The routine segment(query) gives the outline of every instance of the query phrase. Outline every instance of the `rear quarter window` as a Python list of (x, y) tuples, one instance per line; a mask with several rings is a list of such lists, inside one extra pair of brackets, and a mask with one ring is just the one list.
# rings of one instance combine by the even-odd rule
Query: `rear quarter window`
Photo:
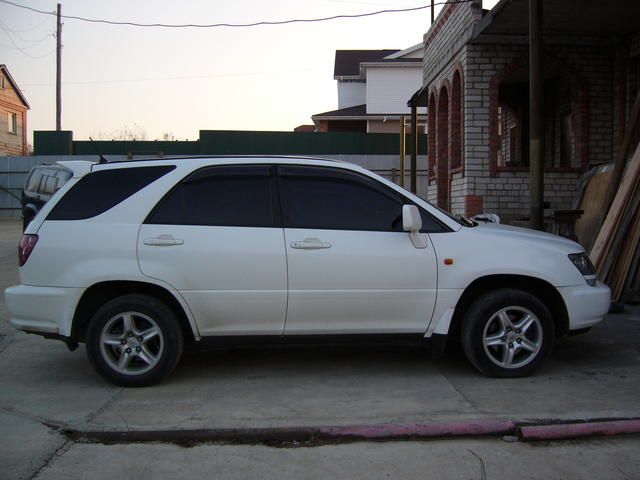
[(91, 173), (79, 180), (60, 200), (53, 208), (49, 214), (46, 220), (78, 220), (91, 218), (104, 213), (164, 175), (175, 169), (175, 166), (153, 166), (151, 167), (138, 167), (103, 170)]

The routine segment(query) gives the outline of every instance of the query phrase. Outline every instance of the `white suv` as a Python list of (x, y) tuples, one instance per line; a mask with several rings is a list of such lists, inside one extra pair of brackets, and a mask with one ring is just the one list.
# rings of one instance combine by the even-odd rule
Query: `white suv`
[(84, 341), (90, 361), (100, 374), (117, 385), (148, 386), (169, 374), (179, 361), (184, 348), (253, 343), (287, 343), (339, 341), (428, 342), (443, 345), (447, 336), (460, 339), (466, 356), (479, 371), (492, 376), (512, 377), (530, 374), (549, 354), (558, 336), (585, 330), (600, 321), (609, 308), (610, 290), (596, 280), (591, 263), (580, 245), (564, 238), (525, 229), (490, 224), (482, 225), (453, 217), (394, 184), (356, 165), (327, 160), (281, 157), (238, 157), (177, 159), (98, 164), (80, 161), (60, 163), (73, 171), (73, 178), (46, 204), (29, 225), (19, 247), (21, 285), (8, 288), (5, 293), (12, 324), (22, 330), (64, 340), (72, 350)]

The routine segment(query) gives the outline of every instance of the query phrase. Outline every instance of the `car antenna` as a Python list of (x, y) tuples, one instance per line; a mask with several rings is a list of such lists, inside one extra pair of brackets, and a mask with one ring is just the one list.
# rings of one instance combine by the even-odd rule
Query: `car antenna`
[(100, 153), (98, 151), (94, 144), (94, 141), (91, 136), (89, 139), (93, 148), (95, 152), (99, 157), (99, 164), (103, 164), (108, 163), (108, 160)]

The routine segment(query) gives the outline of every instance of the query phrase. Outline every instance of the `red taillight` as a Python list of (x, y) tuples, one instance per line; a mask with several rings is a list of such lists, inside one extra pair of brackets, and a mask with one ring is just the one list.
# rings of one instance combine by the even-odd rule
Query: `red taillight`
[(18, 250), (19, 266), (21, 267), (25, 264), (33, 250), (38, 240), (38, 235), (32, 234), (24, 234), (21, 239)]

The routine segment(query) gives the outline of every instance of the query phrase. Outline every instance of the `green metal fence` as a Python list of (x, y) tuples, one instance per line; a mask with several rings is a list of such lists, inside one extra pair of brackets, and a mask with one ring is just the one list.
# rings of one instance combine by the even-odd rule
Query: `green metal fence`
[[(186, 155), (320, 155), (341, 154), (364, 155), (398, 155), (400, 148), (400, 138), (399, 134), (335, 132), (325, 133), (201, 130), (197, 141), (81, 141), (73, 140), (73, 133), (69, 131), (34, 131), (34, 155), (93, 155), (97, 154), (112, 155), (162, 155), (167, 156)], [(418, 142), (420, 155), (426, 154), (426, 135), (421, 135)]]

